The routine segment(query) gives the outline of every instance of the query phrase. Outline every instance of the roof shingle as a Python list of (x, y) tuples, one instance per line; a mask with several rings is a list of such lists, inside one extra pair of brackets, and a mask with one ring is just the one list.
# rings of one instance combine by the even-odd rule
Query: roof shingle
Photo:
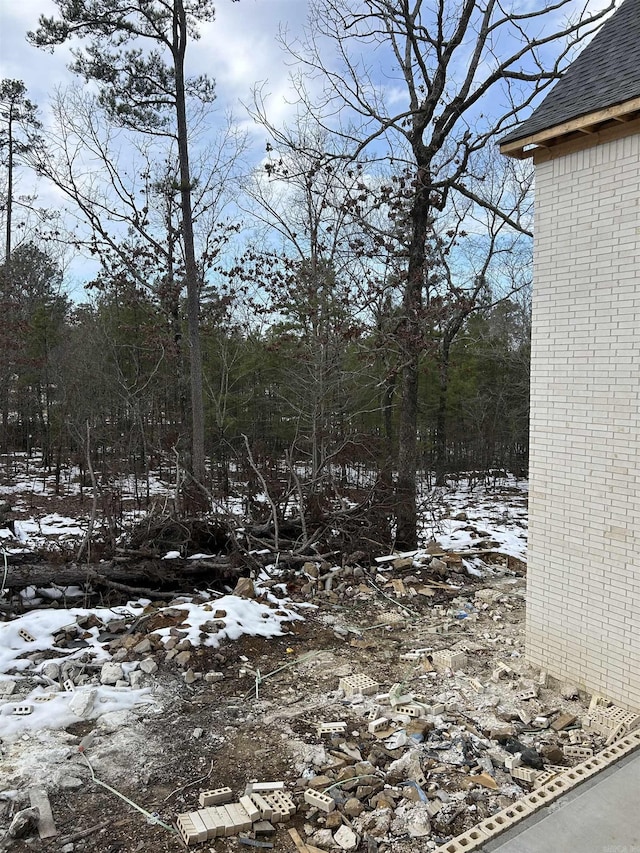
[(625, 0), (578, 56), (531, 116), (516, 129), (501, 139), (500, 143), (513, 142), (579, 117), (640, 97), (640, 0)]

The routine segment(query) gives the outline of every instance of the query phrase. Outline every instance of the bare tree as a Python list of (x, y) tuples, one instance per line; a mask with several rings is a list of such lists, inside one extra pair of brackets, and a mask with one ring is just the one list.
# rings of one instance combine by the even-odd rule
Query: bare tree
[(101, 102), (120, 125), (147, 134), (166, 136), (175, 139), (178, 151), (182, 238), (184, 246), (190, 356), (191, 414), (191, 473), (198, 484), (205, 480), (204, 413), (199, 299), (202, 282), (196, 257), (193, 216), (193, 185), (190, 165), (187, 105), (190, 97), (209, 104), (214, 98), (213, 82), (205, 75), (189, 78), (186, 74), (186, 53), (189, 42), (198, 37), (198, 24), (214, 19), (214, 6), (210, 0), (56, 0), (59, 17), (39, 17), (39, 28), (28, 36), (36, 46), (50, 49), (72, 41), (81, 46), (74, 48), (72, 69), (86, 80), (96, 82), (99, 88)]
[[(522, 223), (471, 186), (471, 176), (481, 185), (475, 157), (491, 140), (517, 122), (534, 99), (560, 75), (577, 43), (595, 32), (616, 1), (597, 11), (566, 19), (575, 6), (574, 0), (543, 0), (531, 10), (511, 0), (312, 0), (306, 37), (300, 44), (287, 47), (303, 69), (298, 80), (298, 93), (315, 115), (327, 116), (327, 125), (351, 143), (351, 155), (356, 158), (365, 150), (382, 158), (405, 159), (413, 173), (409, 215), (410, 239), (403, 286), (402, 328), (401, 408), (397, 465), (397, 545), (411, 548), (416, 542), (416, 489), (419, 360), (423, 347), (424, 287), (431, 260), (426, 249), (435, 224), (455, 194), (492, 210), (510, 227), (521, 230)], [(334, 117), (342, 111), (342, 126), (336, 130)]]

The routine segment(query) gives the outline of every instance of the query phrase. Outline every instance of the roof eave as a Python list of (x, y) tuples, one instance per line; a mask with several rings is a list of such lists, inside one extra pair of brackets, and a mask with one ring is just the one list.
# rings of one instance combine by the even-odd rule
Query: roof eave
[(617, 124), (625, 124), (640, 116), (640, 96), (615, 105), (590, 113), (530, 135), (500, 143), (500, 150), (502, 154), (518, 159), (526, 159), (532, 156), (541, 149), (549, 149), (565, 142), (572, 141), (581, 136), (591, 136)]

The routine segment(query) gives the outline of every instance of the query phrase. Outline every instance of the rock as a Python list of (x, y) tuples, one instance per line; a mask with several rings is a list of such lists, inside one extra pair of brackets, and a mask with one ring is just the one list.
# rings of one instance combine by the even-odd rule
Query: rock
[(84, 785), (83, 779), (70, 775), (61, 778), (58, 784), (60, 788), (68, 790), (73, 790), (78, 789)]
[(155, 673), (158, 669), (158, 665), (153, 658), (147, 658), (140, 662), (140, 670), (145, 673), (150, 675)]
[(302, 567), (302, 571), (306, 573), (310, 577), (314, 578), (318, 578), (319, 574), (319, 570), (317, 565), (312, 562), (305, 562)]
[(333, 811), (326, 816), (325, 821), (325, 826), (330, 829), (335, 829), (341, 826), (343, 822), (342, 815), (337, 811)]
[(234, 595), (247, 598), (254, 599), (256, 595), (254, 584), (250, 578), (239, 578), (239, 579), (233, 592)]
[(443, 576), (448, 575), (449, 571), (447, 564), (442, 560), (434, 556), (429, 564), (429, 568), (434, 572), (439, 575)]
[(98, 724), (103, 728), (115, 731), (133, 723), (136, 719), (136, 715), (126, 710), (119, 710), (105, 713), (99, 717)]
[(334, 835), (333, 838), (334, 843), (342, 849), (348, 851), (356, 849), (359, 843), (359, 838), (350, 828), (343, 824)]
[(194, 670), (190, 668), (184, 673), (185, 683), (187, 684), (191, 684), (197, 681), (202, 679), (202, 673), (198, 672), (194, 672)]
[(328, 776), (324, 775), (320, 775), (312, 778), (308, 780), (307, 785), (311, 788), (315, 790), (321, 790), (328, 787), (333, 784), (334, 780)]
[(73, 714), (81, 718), (86, 718), (92, 711), (97, 693), (94, 688), (89, 690), (76, 690), (69, 702), (69, 708)]
[(540, 770), (544, 769), (543, 761), (541, 757), (535, 749), (526, 746), (515, 738), (509, 738), (504, 745), (505, 750), (512, 754), (519, 752), (521, 756), (521, 761), (523, 765), (531, 767)]
[(342, 809), (345, 814), (350, 817), (356, 817), (360, 815), (364, 809), (363, 804), (356, 798), (351, 798), (347, 800)]
[(394, 570), (400, 570), (408, 568), (412, 568), (413, 564), (413, 558), (408, 557), (406, 558), (398, 558), (392, 561), (392, 566)]
[(60, 849), (60, 853), (73, 853), (74, 849), (74, 843), (70, 843), (65, 845)]
[(354, 820), (354, 826), (357, 831), (375, 838), (382, 838), (388, 834), (391, 823), (393, 813), (390, 808), (379, 808), (372, 812), (366, 812)]
[(118, 681), (123, 679), (124, 674), (122, 666), (120, 664), (111, 662), (105, 662), (102, 667), (100, 679), (103, 685), (115, 685)]
[(313, 834), (312, 837), (313, 844), (324, 849), (328, 849), (334, 846), (333, 843), (333, 834), (330, 829), (320, 829)]
[(558, 765), (564, 763), (564, 753), (559, 747), (552, 745), (545, 745), (540, 749), (546, 761), (552, 764)]
[(143, 640), (133, 647), (132, 651), (135, 653), (140, 655), (149, 653), (153, 649), (152, 644), (148, 638), (143, 639)]
[(462, 511), (455, 514), (452, 518), (457, 521), (466, 521), (468, 520), (468, 516), (466, 512)]
[(0, 683), (0, 696), (7, 697), (13, 694), (17, 687), (17, 683), (12, 680), (8, 680)]
[(59, 678), (60, 672), (60, 667), (57, 663), (49, 662), (43, 665), (42, 674), (46, 677), (50, 679), (55, 681)]
[(409, 811), (406, 817), (406, 830), (411, 838), (423, 838), (431, 835), (431, 825), (428, 811), (424, 804), (418, 804)]
[(189, 662), (191, 658), (191, 653), (188, 651), (181, 651), (175, 656), (175, 660), (178, 665), (185, 667)]
[(564, 684), (561, 689), (561, 697), (567, 700), (576, 699), (580, 698), (579, 697), (579, 690), (577, 686), (573, 684)]
[(37, 807), (32, 807), (18, 811), (13, 818), (9, 827), (8, 832), (9, 837), (16, 839), (24, 837), (34, 832), (41, 814)]

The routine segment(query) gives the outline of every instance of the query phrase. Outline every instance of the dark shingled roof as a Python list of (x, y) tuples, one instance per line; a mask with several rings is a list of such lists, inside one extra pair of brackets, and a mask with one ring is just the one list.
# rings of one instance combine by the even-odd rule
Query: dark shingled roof
[(531, 116), (516, 129), (501, 139), (501, 143), (516, 141), (582, 116), (640, 97), (640, 0), (624, 0), (621, 6), (607, 21), (567, 70)]

